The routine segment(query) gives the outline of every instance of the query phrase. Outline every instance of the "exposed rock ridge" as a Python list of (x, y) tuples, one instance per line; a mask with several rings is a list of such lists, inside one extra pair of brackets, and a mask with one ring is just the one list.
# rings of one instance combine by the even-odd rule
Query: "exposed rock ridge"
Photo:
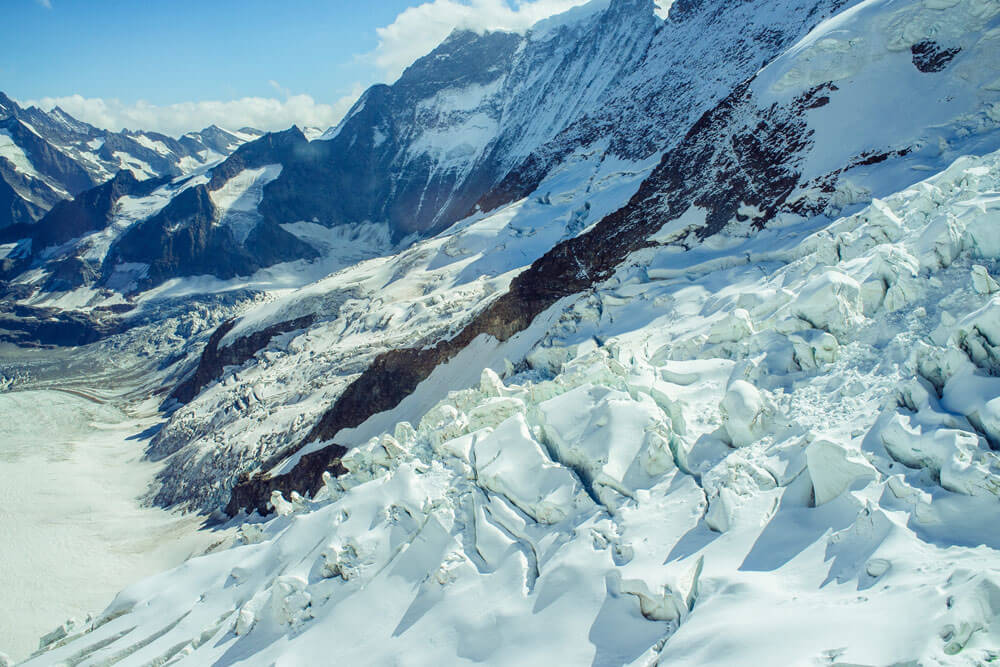
[(919, 71), (925, 73), (933, 73), (943, 71), (954, 57), (961, 51), (961, 47), (945, 48), (931, 40), (924, 40), (911, 46), (912, 62)]
[(122, 263), (148, 264), (148, 270), (136, 282), (136, 288), (154, 286), (176, 276), (212, 275), (224, 279), (250, 274), (263, 267), (286, 261), (315, 258), (318, 254), (312, 247), (273, 223), (261, 222), (254, 227), (243, 244), (238, 243), (229, 227), (218, 224), (219, 214), (205, 185), (197, 185), (178, 194), (158, 213), (132, 227), (116, 242), (105, 261), (103, 275), (113, 277), (116, 265)]
[[(281, 223), (315, 219), (327, 226), (368, 221), (388, 221), (399, 238), (416, 231), (424, 232), (446, 219), (449, 224), (463, 215), (475, 199), (459, 191), (478, 177), (439, 166), (425, 152), (409, 153), (425, 131), (434, 131), (476, 116), (496, 123), (501, 110), (498, 93), (481, 92), (484, 97), (473, 110), (428, 109), (426, 102), (447, 91), (468, 88), (485, 91), (504, 78), (509, 61), (524, 38), (510, 33), (496, 32), (479, 35), (470, 31), (456, 31), (430, 54), (414, 62), (393, 86), (377, 85), (367, 90), (330, 139), (314, 141), (282, 156), (283, 170), (277, 179), (266, 185), (259, 210), (266, 218)], [(477, 186), (484, 189), (493, 183), (481, 183)]]
[(13, 304), (9, 302), (0, 301), (0, 341), (12, 343), (25, 347), (79, 346), (88, 344), (122, 331), (121, 321), (115, 309), (96, 309), (90, 314)]
[(60, 202), (38, 223), (13, 225), (0, 230), (0, 240), (7, 242), (28, 238), (33, 240), (33, 249), (36, 253), (49, 246), (60, 244), (87, 233), (105, 228), (111, 220), (115, 205), (123, 196), (145, 196), (164, 183), (164, 179), (148, 179), (140, 182), (131, 171), (121, 170), (109, 181), (78, 194), (74, 199)]
[(289, 162), (298, 156), (304, 155), (308, 150), (309, 142), (298, 127), (294, 126), (285, 131), (268, 133), (256, 140), (242, 145), (224, 161), (212, 169), (212, 177), (208, 184), (208, 190), (217, 191), (231, 178), (246, 169), (258, 168), (268, 164)]
[[(162, 179), (137, 180), (131, 171), (122, 170), (107, 182), (77, 195), (74, 199), (60, 201), (37, 224), (26, 220), (0, 229), (0, 243), (19, 242), (18, 248), (0, 263), (0, 279), (8, 279), (39, 263), (46, 264), (42, 251), (107, 227), (112, 221), (117, 202), (124, 196), (145, 196), (164, 183)], [(48, 291), (61, 291), (95, 283), (100, 279), (100, 263), (74, 255), (64, 256), (46, 262), (51, 273), (42, 287)], [(7, 299), (21, 298), (18, 293), (6, 286), (1, 295)], [(106, 326), (97, 328), (104, 332)], [(13, 320), (9, 323), (16, 329)]]

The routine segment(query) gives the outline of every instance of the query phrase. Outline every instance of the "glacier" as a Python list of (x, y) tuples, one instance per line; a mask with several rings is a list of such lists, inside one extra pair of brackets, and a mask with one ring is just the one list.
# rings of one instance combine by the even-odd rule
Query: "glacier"
[[(277, 227), (317, 250), (317, 256), (254, 265), (249, 275), (179, 275), (139, 287), (149, 264), (114, 261), (111, 288), (32, 293), (22, 302), (77, 313), (134, 305), (131, 326), (78, 350), (155, 423), (138, 444), (155, 476), (145, 502), (197, 512), (228, 536), (210, 552), (124, 589), (105, 610), (46, 635), (27, 665), (264, 664), (701, 664), (981, 665), (1000, 660), (1000, 503), (1000, 85), (1000, 3), (990, 0), (894, 0), (717, 3), (598, 0), (519, 35), (457, 33), (393, 87), (373, 87), (339, 126), (308, 143), (339, 142), (388, 161), (415, 227), (365, 213), (336, 223), (295, 211)], [(321, 177), (272, 147), (299, 141), (291, 130), (248, 144), (227, 161), (119, 202), (106, 228), (69, 244), (97, 263), (142, 222), (161, 219), (169, 233), (190, 222), (159, 214), (196, 190), (218, 210), (207, 224), (242, 240), (263, 217), (278, 215), (298, 180)], [(0, 383), (14, 389), (58, 387), (59, 369), (0, 364)], [(496, 50), (505, 58), (442, 85), (461, 59)], [(412, 117), (379, 101), (406, 92)], [(17, 279), (28, 285), (48, 279), (43, 265)]]
[(24, 658), (38, 647), (37, 638), (47, 634), (73, 616), (82, 624), (88, 616), (108, 603), (122, 587), (185, 561), (189, 557), (224, 543), (231, 530), (199, 531), (205, 519), (142, 506), (138, 500), (158, 469), (156, 464), (141, 461), (141, 451), (136, 449), (134, 435), (155, 423), (155, 416), (133, 409), (126, 412), (117, 407), (108, 392), (95, 394), (67, 388), (0, 393), (0, 473), (4, 480), (0, 493), (0, 583), (4, 603), (0, 608), (0, 647), (14, 657)]
[[(595, 290), (556, 305), (543, 341), (529, 356), (531, 368), (484, 369), (473, 387), (449, 392), (414, 421), (399, 421), (344, 456), (345, 476), (327, 478), (315, 498), (275, 496), (276, 517), (244, 517), (237, 546), (196, 559), (126, 590), (83, 631), (60, 639), (27, 664), (160, 664), (185, 658), (204, 664), (302, 664), (336, 652), (338, 661), (369, 664), (514, 664), (542, 660), (574, 664), (983, 664), (996, 659), (1000, 627), (1000, 548), (994, 527), (1000, 516), (1000, 460), (992, 449), (1000, 421), (992, 403), (1000, 293), (980, 276), (998, 271), (996, 255), (1000, 152), (959, 159), (944, 171), (817, 230), (790, 223), (749, 236), (724, 232), (710, 249), (679, 254), (670, 244), (647, 248)], [(654, 277), (645, 270), (667, 257), (684, 269)]]

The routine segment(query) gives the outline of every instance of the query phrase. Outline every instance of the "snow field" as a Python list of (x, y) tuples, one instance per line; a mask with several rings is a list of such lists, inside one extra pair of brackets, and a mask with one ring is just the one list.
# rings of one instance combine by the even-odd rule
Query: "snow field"
[(221, 214), (219, 224), (230, 227), (236, 240), (242, 244), (260, 219), (257, 208), (263, 196), (263, 187), (280, 176), (282, 168), (281, 164), (272, 164), (255, 169), (246, 169), (227, 181), (219, 190), (210, 192), (210, 198)]
[(76, 621), (54, 635), (82, 625), (86, 617), (101, 610), (120, 588), (176, 564), (226, 538), (225, 532), (197, 531), (203, 522), (200, 517), (175, 515), (159, 510), (140, 507), (138, 501), (157, 466), (139, 463), (144, 443), (130, 437), (150, 424), (132, 419), (110, 405), (100, 405), (76, 395), (57, 391), (31, 391), (0, 394), (0, 510), (0, 640), (0, 651), (17, 660), (24, 659), (39, 647), (39, 639), (72, 616)]

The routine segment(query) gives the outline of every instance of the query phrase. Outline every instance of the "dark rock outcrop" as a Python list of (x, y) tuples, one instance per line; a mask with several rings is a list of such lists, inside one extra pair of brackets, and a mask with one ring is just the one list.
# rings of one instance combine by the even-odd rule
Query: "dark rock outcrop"
[(198, 185), (183, 191), (158, 213), (130, 228), (113, 246), (105, 262), (103, 274), (109, 277), (118, 263), (129, 262), (148, 264), (148, 270), (136, 285), (137, 289), (150, 287), (175, 277), (209, 275), (225, 279), (251, 274), (258, 269), (284, 261), (315, 258), (317, 254), (313, 248), (274, 224), (263, 221), (253, 229), (244, 244), (238, 243), (229, 227), (218, 224), (218, 214), (205, 185)]
[(91, 343), (118, 332), (122, 329), (122, 324), (114, 313), (103, 312), (91, 314), (47, 308), (39, 308), (12, 304), (8, 302), (0, 302), (0, 341), (13, 343), (26, 347), (78, 346)]
[(925, 73), (933, 73), (943, 71), (947, 66), (961, 50), (961, 47), (946, 48), (931, 40), (924, 40), (911, 46), (912, 62), (919, 71)]
[(124, 196), (145, 196), (164, 183), (161, 179), (138, 180), (131, 171), (122, 170), (107, 182), (77, 195), (74, 199), (60, 202), (36, 224), (27, 227), (19, 226), (0, 231), (0, 235), (7, 237), (32, 238), (34, 254), (47, 247), (61, 244), (88, 233), (106, 228), (112, 220), (116, 203)]
[(268, 133), (257, 139), (241, 146), (225, 160), (212, 169), (212, 177), (208, 184), (208, 189), (214, 191), (219, 189), (230, 179), (246, 169), (252, 169), (275, 163), (282, 164), (291, 163), (299, 159), (309, 159), (310, 143), (298, 127), (294, 126), (285, 131)]
[(303, 479), (318, 480), (309, 492), (314, 494), (322, 483), (323, 472), (328, 472), (335, 477), (347, 472), (341, 463), (341, 458), (349, 450), (338, 445), (331, 445), (320, 450), (303, 455), (295, 467), (296, 475), (285, 475), (272, 478), (261, 475), (255, 475), (244, 479), (234, 488), (229, 502), (224, 511), (231, 516), (235, 516), (243, 509), (251, 513), (256, 511), (263, 516), (274, 510), (270, 505), (270, 497), (273, 491), (277, 490), (287, 497), (293, 491), (301, 491), (299, 484)]
[[(30, 225), (44, 214), (43, 208), (29, 200), (21, 197), (9, 183), (7, 178), (0, 179), (0, 231), (14, 225)], [(0, 157), (0, 174), (14, 171), (7, 167), (9, 161)]]
[(26, 154), (38, 172), (48, 175), (55, 181), (63, 185), (72, 196), (92, 187), (97, 183), (94, 177), (81, 165), (56, 148), (14, 116), (0, 122), (0, 126)]
[(315, 315), (307, 315), (296, 319), (285, 321), (236, 339), (232, 344), (219, 350), (218, 345), (228, 332), (232, 330), (236, 323), (235, 319), (228, 320), (218, 327), (211, 335), (202, 353), (198, 365), (190, 376), (178, 385), (168, 397), (181, 403), (188, 403), (206, 386), (220, 378), (225, 366), (241, 366), (259, 351), (268, 345), (273, 338), (279, 335), (308, 327), (315, 319)]
[(91, 286), (100, 279), (100, 265), (77, 256), (71, 256), (52, 265), (50, 274), (45, 283), (44, 290), (50, 292), (68, 291), (83, 286)]

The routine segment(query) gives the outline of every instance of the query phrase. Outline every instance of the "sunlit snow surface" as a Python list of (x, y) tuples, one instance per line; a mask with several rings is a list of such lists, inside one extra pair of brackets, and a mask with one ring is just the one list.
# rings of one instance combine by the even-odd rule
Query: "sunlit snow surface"
[(145, 440), (130, 438), (150, 424), (130, 418), (117, 409), (74, 394), (57, 391), (32, 391), (0, 394), (0, 542), (0, 651), (21, 660), (38, 648), (38, 638), (73, 616), (82, 622), (88, 614), (101, 609), (123, 586), (178, 563), (222, 538), (222, 533), (197, 532), (204, 519), (140, 507), (138, 497), (143, 494), (156, 465), (139, 462)]
[[(346, 456), (347, 477), (329, 483), (314, 501), (275, 499), (280, 517), (242, 527), (243, 546), (197, 559), (124, 591), (85, 634), (31, 663), (140, 664), (188, 657), (191, 664), (309, 664), (329, 658), (344, 664), (748, 664), (983, 664), (996, 658), (1000, 632), (1000, 464), (989, 443), (1000, 441), (996, 341), (1000, 340), (1000, 285), (993, 279), (1000, 254), (1000, 153), (962, 159), (943, 173), (815, 232), (790, 224), (745, 237), (737, 228), (688, 253), (667, 245), (643, 250), (593, 293), (559, 303), (539, 319), (548, 333), (529, 358), (534, 370), (502, 378), (487, 370), (475, 388), (451, 393), (411, 425), (401, 422)], [(501, 356), (505, 347), (483, 340), (476, 355)]]

